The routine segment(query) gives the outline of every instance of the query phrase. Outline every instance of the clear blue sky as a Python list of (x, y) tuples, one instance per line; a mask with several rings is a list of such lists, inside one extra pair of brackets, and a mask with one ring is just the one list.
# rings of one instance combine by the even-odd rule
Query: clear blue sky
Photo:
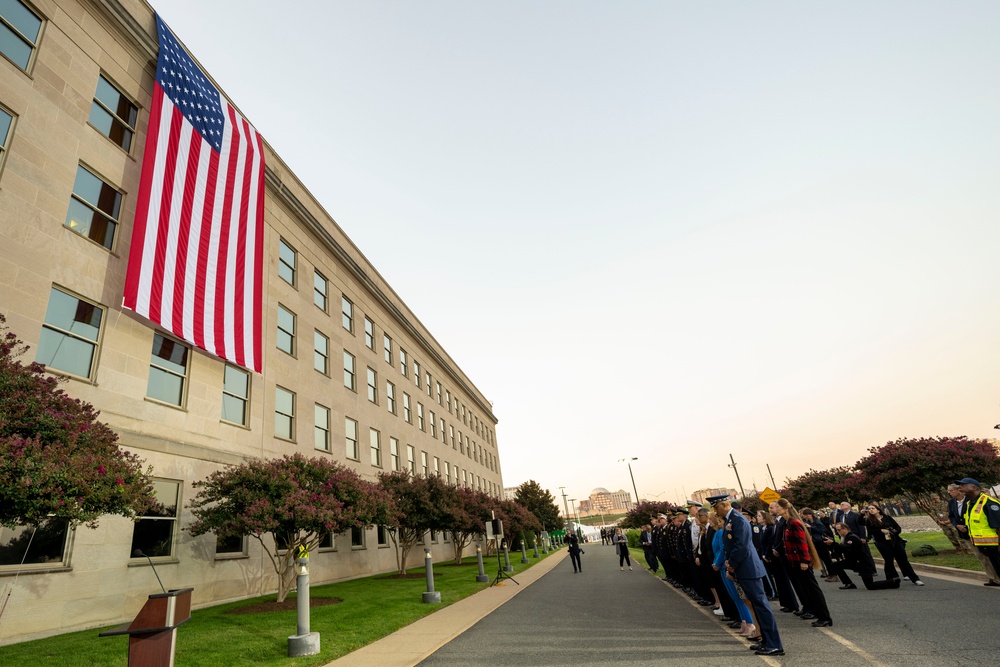
[(505, 485), (531, 480), (582, 499), (595, 487), (632, 488), (621, 457), (638, 457), (634, 469), (639, 495), (675, 500), (699, 487), (736, 484), (727, 457), (734, 454), (745, 486), (765, 486), (768, 463), (778, 482), (806, 471), (854, 463), (869, 448), (900, 437), (947, 435), (993, 437), (1000, 418), (1000, 163), (1000, 39), (1000, 4), (993, 2), (381, 2), (172, 0), (153, 6), (494, 405)]

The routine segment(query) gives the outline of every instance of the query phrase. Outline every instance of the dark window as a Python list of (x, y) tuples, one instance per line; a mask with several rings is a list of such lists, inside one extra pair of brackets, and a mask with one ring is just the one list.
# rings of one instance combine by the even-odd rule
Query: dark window
[(179, 483), (174, 481), (154, 480), (153, 484), (154, 492), (157, 502), (139, 521), (134, 524), (133, 537), (130, 552), (134, 556), (136, 550), (141, 550), (144, 556), (157, 557), (168, 557), (172, 555), (173, 539), (179, 515)]
[(64, 226), (100, 244), (110, 250), (113, 246), (123, 196), (113, 187), (82, 166), (79, 166)]
[(137, 107), (115, 86), (102, 75), (99, 79), (89, 118), (90, 123), (127, 152), (131, 150), (137, 115)]
[(0, 0), (0, 51), (23, 70), (27, 71), (33, 52), (37, 45), (42, 23), (42, 19), (18, 0)]
[(67, 538), (69, 531), (67, 522), (60, 519), (52, 519), (39, 525), (36, 530), (33, 526), (21, 526), (13, 528), (0, 526), (0, 569), (20, 569), (22, 565), (26, 568), (62, 566), (66, 563)]

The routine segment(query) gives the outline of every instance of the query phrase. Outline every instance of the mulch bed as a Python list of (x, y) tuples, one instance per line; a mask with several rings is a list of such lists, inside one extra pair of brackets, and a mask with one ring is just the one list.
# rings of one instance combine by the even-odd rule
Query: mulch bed
[[(246, 614), (253, 614), (286, 611), (297, 609), (297, 599), (291, 598), (282, 602), (272, 601), (262, 602), (243, 607), (234, 608), (224, 612), (231, 615)], [(334, 597), (310, 597), (310, 608), (327, 606), (337, 604), (344, 600)]]

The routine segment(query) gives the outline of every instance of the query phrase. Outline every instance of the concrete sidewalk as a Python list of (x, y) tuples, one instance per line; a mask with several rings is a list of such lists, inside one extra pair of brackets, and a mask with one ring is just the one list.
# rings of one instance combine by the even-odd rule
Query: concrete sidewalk
[(564, 549), (560, 549), (523, 572), (515, 575), (518, 584), (505, 580), (502, 586), (493, 586), (439, 610), (371, 644), (329, 663), (326, 667), (412, 667), (464, 632), (557, 566), (569, 553)]

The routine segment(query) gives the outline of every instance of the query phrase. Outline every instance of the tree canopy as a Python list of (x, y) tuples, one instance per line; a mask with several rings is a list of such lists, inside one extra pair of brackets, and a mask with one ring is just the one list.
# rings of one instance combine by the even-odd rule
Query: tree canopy
[(545, 531), (556, 530), (563, 527), (564, 523), (559, 511), (559, 507), (550, 491), (541, 488), (539, 484), (532, 479), (518, 486), (515, 495), (515, 499), (536, 517)]
[(88, 403), (72, 398), (58, 387), (63, 380), (47, 375), (43, 365), (36, 363), (24, 364), (18, 359), (28, 348), (4, 325), (5, 319), (0, 315), (0, 414), (0, 525), (11, 527), (19, 525), (38, 525), (54, 517), (95, 527), (101, 514), (115, 514), (131, 517), (143, 514), (155, 502), (149, 470), (143, 471), (143, 462), (138, 456), (119, 448), (117, 433), (98, 419), (99, 413)]
[(808, 507), (821, 509), (826, 507), (829, 502), (858, 501), (868, 494), (863, 490), (861, 480), (857, 472), (850, 466), (842, 466), (833, 469), (818, 471), (812, 469), (796, 478), (787, 481), (786, 492), (792, 502), (799, 508)]
[(392, 500), (393, 510), (386, 524), (391, 528), (390, 536), (396, 546), (398, 571), (400, 575), (405, 575), (410, 551), (415, 545), (423, 543), (425, 533), (430, 530), (446, 530), (454, 518), (454, 487), (450, 487), (436, 475), (416, 476), (407, 471), (385, 472), (379, 475), (379, 483)]
[[(220, 537), (252, 536), (261, 542), (279, 578), (278, 601), (283, 601), (290, 589), (294, 573), (292, 566), (298, 544), (311, 551), (317, 547), (327, 534), (336, 534), (352, 528), (387, 523), (392, 505), (388, 495), (377, 485), (362, 479), (356, 472), (326, 458), (309, 458), (297, 454), (274, 459), (252, 459), (243, 464), (222, 469), (193, 484), (198, 491), (190, 506), (196, 519), (187, 529), (193, 536), (211, 532)], [(268, 535), (273, 539), (269, 546), (263, 538)]]

